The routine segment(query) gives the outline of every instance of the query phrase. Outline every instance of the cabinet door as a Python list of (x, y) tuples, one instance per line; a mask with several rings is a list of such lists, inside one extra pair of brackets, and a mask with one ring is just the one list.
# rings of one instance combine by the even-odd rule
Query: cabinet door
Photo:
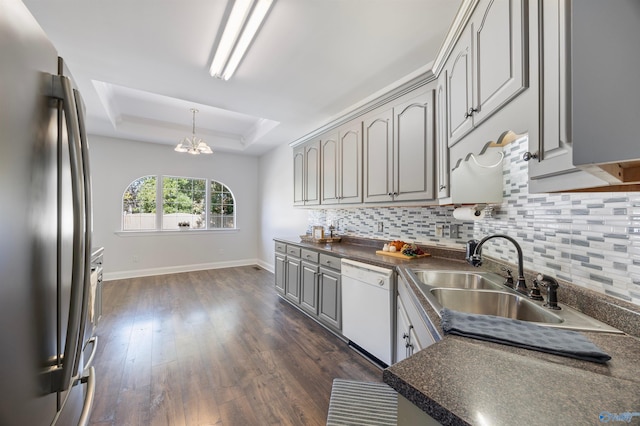
[(449, 150), (447, 140), (447, 122), (446, 77), (446, 69), (440, 76), (436, 89), (436, 98), (435, 102), (436, 110), (436, 127), (437, 173), (437, 194), (438, 198), (446, 198), (450, 196), (449, 183), (449, 178), (450, 174), (449, 167)]
[(323, 267), (320, 268), (319, 293), (319, 318), (321, 321), (337, 330), (341, 330), (341, 276), (339, 273)]
[(364, 202), (392, 201), (392, 190), (393, 138), (393, 109), (388, 109), (376, 115), (366, 118), (363, 124), (364, 166)]
[(318, 265), (310, 262), (302, 261), (301, 264), (301, 277), (300, 306), (313, 315), (317, 315), (318, 309)]
[(394, 151), (394, 201), (430, 200), (434, 198), (434, 186), (435, 174), (434, 153), (435, 149), (434, 138), (434, 90), (428, 90), (427, 92), (407, 101), (400, 103), (394, 107), (394, 126), (395, 130)]
[(285, 296), (289, 299), (293, 301), (298, 304), (300, 301), (300, 273), (301, 263), (300, 259), (292, 258), (287, 256), (286, 267), (285, 292)]
[(340, 199), (339, 186), (339, 145), (338, 134), (334, 133), (322, 138), (320, 142), (321, 152), (321, 194), (321, 204), (334, 204), (338, 203)]
[(408, 340), (409, 338), (409, 321), (403, 304), (400, 298), (398, 296), (397, 301), (396, 318), (395, 361), (396, 363), (403, 360), (409, 356)]
[(358, 120), (357, 122), (341, 129), (339, 137), (340, 163), (339, 198), (341, 203), (362, 203), (362, 123)]
[(537, 159), (530, 160), (528, 165), (530, 178), (542, 177), (573, 169), (572, 158), (571, 109), (571, 71), (568, 60), (570, 56), (570, 31), (569, 16), (570, 0), (546, 0), (539, 3), (539, 10), (542, 27), (539, 35), (541, 55), (539, 79), (541, 110), (539, 140), (530, 139), (529, 151), (538, 155)]
[(448, 140), (449, 146), (452, 146), (472, 129), (472, 93), (472, 68), (471, 35), (471, 27), (469, 26), (464, 31), (455, 46), (447, 62), (446, 71), (447, 76), (446, 93), (447, 97), (448, 133)]
[[(640, 41), (640, 2), (636, 0), (620, 0), (612, 2), (593, 1), (576, 1), (571, 4), (572, 65), (572, 103), (574, 142), (573, 151), (573, 163), (577, 166), (587, 166), (600, 163), (611, 163), (604, 168), (616, 178), (611, 178), (613, 183), (640, 181), (640, 144), (638, 136), (640, 132), (640, 54), (638, 48)], [(615, 162), (624, 162), (624, 170), (617, 167)]]
[(275, 259), (275, 287), (278, 292), (284, 295), (285, 291), (286, 273), (285, 274), (286, 266), (286, 256), (282, 255), (276, 254)]
[(305, 199), (305, 193), (304, 186), (305, 188), (304, 173), (304, 166), (305, 162), (304, 157), (304, 147), (299, 147), (293, 150), (293, 169), (294, 205), (304, 205)]
[(305, 205), (316, 205), (320, 203), (320, 180), (319, 176), (320, 170), (320, 142), (318, 141), (305, 145), (304, 165), (305, 187)]
[(474, 127), (494, 113), (528, 86), (528, 78), (527, 29), (523, 12), (523, 0), (482, 0), (477, 7), (471, 24), (473, 35), (473, 65), (474, 72), (473, 121)]

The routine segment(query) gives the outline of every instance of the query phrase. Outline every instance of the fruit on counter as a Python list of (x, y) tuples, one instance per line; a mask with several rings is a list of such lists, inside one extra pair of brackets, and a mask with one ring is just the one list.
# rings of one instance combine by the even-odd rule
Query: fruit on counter
[(414, 244), (404, 244), (404, 245), (401, 250), (402, 255), (413, 257), (425, 254), (425, 252), (416, 245)]
[(396, 251), (400, 252), (406, 243), (400, 240), (395, 240), (390, 243), (389, 242), (389, 247), (394, 246), (396, 249)]

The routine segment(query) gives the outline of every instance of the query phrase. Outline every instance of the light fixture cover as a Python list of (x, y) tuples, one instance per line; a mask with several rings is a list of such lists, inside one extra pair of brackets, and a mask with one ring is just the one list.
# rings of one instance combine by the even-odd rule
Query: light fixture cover
[(274, 0), (236, 0), (213, 58), (210, 70), (211, 76), (225, 80), (228, 80), (233, 74), (237, 68), (257, 32), (260, 27)]
[(212, 154), (213, 152), (211, 148), (205, 143), (203, 139), (196, 137), (195, 132), (195, 115), (199, 110), (192, 108), (189, 110), (193, 113), (192, 128), (192, 136), (183, 138), (174, 149), (177, 152), (185, 152), (193, 155), (206, 154)]

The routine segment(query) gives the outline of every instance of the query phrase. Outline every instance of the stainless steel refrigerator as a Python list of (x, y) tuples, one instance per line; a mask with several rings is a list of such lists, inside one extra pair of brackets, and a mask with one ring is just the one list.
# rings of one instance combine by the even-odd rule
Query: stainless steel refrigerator
[(84, 126), (84, 106), (62, 59), (22, 2), (18, 0), (0, 0), (0, 367), (0, 425), (64, 425), (87, 424), (91, 412), (95, 386), (95, 374), (91, 362), (98, 344), (88, 330), (91, 240), (91, 183), (89, 178), (87, 141)]

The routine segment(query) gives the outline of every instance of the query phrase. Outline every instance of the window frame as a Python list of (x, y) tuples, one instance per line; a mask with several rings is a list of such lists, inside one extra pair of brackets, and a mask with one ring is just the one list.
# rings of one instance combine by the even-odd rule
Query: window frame
[[(170, 178), (187, 179), (205, 181), (205, 193), (204, 218), (205, 226), (201, 228), (193, 228), (188, 230), (189, 233), (210, 232), (233, 232), (239, 229), (237, 221), (237, 200), (232, 190), (224, 183), (216, 179), (208, 178), (158, 174), (149, 174), (137, 178), (131, 181), (124, 190), (121, 197), (121, 207), (120, 211), (121, 221), (120, 230), (115, 232), (118, 234), (150, 234), (181, 233), (182, 229), (163, 229), (164, 209), (164, 178)], [(133, 183), (140, 179), (152, 177), (156, 178), (155, 219), (155, 228), (137, 229), (125, 229), (125, 195)], [(211, 206), (211, 186), (215, 183), (220, 185), (230, 194), (233, 204), (233, 227), (212, 228), (210, 226)]]

